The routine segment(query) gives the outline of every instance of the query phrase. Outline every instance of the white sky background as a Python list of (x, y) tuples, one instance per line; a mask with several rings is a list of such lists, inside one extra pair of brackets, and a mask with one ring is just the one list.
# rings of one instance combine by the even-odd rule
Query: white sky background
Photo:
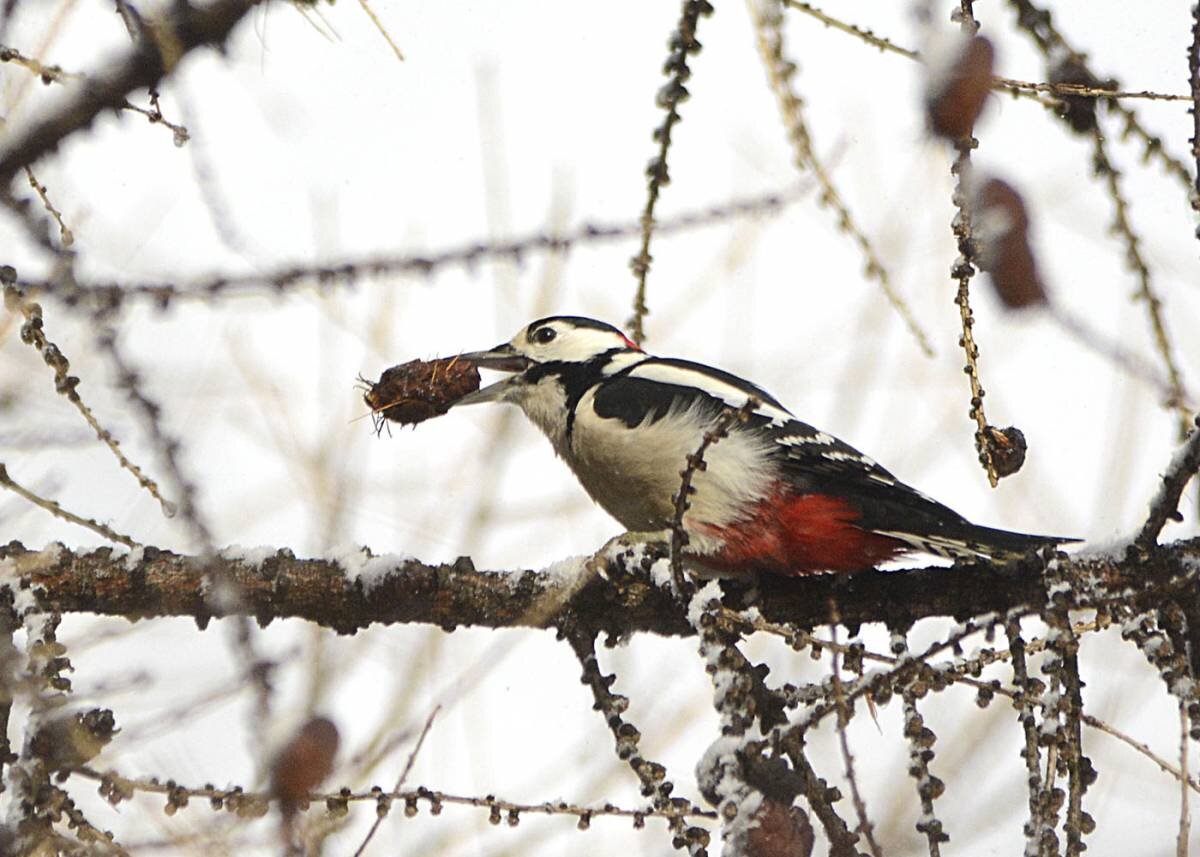
[[(36, 169), (75, 235), (81, 277), (186, 282), (204, 275), (444, 248), (592, 222), (634, 222), (642, 210), (665, 47), (679, 4), (398, 4), (379, 0), (374, 7), (407, 58), (400, 63), (357, 4), (345, 1), (308, 17), (278, 1), (255, 10), (236, 31), (227, 56), (193, 55), (163, 91), (164, 114), (188, 126), (193, 141), (176, 149), (167, 130), (131, 114), (107, 115)], [(972, 291), (987, 412), (995, 425), (1019, 425), (1030, 442), (1026, 467), (992, 491), (975, 459), (953, 287), (949, 149), (923, 136), (919, 67), (791, 12), (787, 31), (812, 132), (839, 189), (938, 350), (927, 360), (862, 269), (862, 255), (810, 196), (763, 221), (740, 220), (654, 240), (647, 348), (715, 364), (758, 381), (804, 419), (845, 438), (905, 479), (983, 524), (1109, 541), (1135, 530), (1174, 445), (1176, 423), (1149, 392), (1042, 320), (1004, 313), (980, 277)], [(589, 501), (535, 430), (497, 408), (474, 409), (376, 439), (353, 381), (400, 361), (491, 346), (533, 318), (561, 310), (624, 322), (635, 290), (628, 241), (417, 277), (387, 276), (339, 289), (127, 313), (122, 340), (179, 438), (206, 517), (221, 544), (286, 546), (312, 556), (352, 543), (438, 562), (469, 553), (480, 569), (534, 568), (594, 550), (619, 527)], [(262, 635), (273, 651), (298, 653), (281, 673), (275, 724), (251, 726), (247, 692), (176, 720), (166, 715), (232, 682), (226, 630), (179, 621), (144, 622), (111, 641), (96, 638), (127, 623), (71, 617), (63, 624), (81, 699), (113, 707), (125, 733), (99, 761), (124, 773), (252, 787), (263, 744), (313, 707), (338, 721), (346, 760), (379, 726), (418, 727), (445, 686), (485, 657), (485, 676), (439, 717), (408, 783), (505, 799), (639, 802), (633, 776), (617, 759), (568, 647), (546, 635), (379, 627), (345, 640), (291, 621)], [(1152, 338), (1119, 242), (1108, 236), (1112, 205), (1093, 179), (1087, 140), (1068, 137), (1037, 103), (995, 96), (977, 130), (976, 166), (1002, 174), (1027, 196), (1040, 265), (1057, 299), (1097, 327), (1151, 358)], [(658, 211), (661, 217), (797, 185), (797, 175), (742, 4), (724, 3), (705, 21)], [(14, 478), (145, 543), (188, 551), (186, 536), (93, 439), (9, 318), (0, 319), (0, 456)], [(1025, 803), (1015, 713), (1000, 701), (981, 713), (964, 689), (925, 706), (939, 741), (933, 769), (949, 786), (937, 807), (953, 840), (944, 854), (1018, 854)], [(693, 641), (638, 640), (600, 658), (630, 698), (646, 756), (666, 763), (682, 794), (695, 797), (692, 769), (717, 724)], [(1109, 125), (1114, 161), (1127, 170), (1131, 209), (1190, 389), (1200, 389), (1200, 248), (1183, 191)], [(636, 834), (624, 821), (600, 818), (579, 834), (569, 819), (525, 817), (516, 829), (489, 827), (485, 811), (449, 807), (434, 819), (423, 808), (416, 819), (388, 818), (369, 854), (668, 853), (664, 824)], [(1060, 28), (1125, 88), (1184, 92), (1187, 4), (1164, 4), (1133, 18), (1128, 3), (1061, 4)], [(1091, 731), (1084, 742), (1101, 775), (1086, 804), (1099, 823), (1093, 853), (1173, 853), (1179, 788), (1129, 747)], [(1177, 761), (1176, 711), (1138, 653), (1112, 636), (1086, 638), (1083, 653), (1089, 710)], [(925, 853), (912, 827), (918, 811), (896, 704), (852, 723), (861, 784), (888, 853)], [(24, 3), (5, 40), (71, 71), (95, 69), (128, 45), (123, 25), (106, 2)], [(71, 359), (85, 399), (152, 476), (163, 470), (83, 325), (54, 300), (44, 300), (47, 332)], [(200, 802), (166, 820), (157, 800), (140, 797), (115, 811), (93, 801), (90, 818), (130, 844), (228, 823)], [(0, 539), (88, 546), (100, 542), (9, 495), (0, 495)], [(980, 1), (975, 12), (998, 47), (998, 74), (1043, 81), (1042, 61), (1012, 29), (1008, 6)], [(9, 63), (0, 67), (5, 130), (19, 128), (62, 95)], [(831, 2), (821, 8), (918, 48), (908, 5)], [(1183, 103), (1130, 102), (1177, 157), (1186, 156), (1189, 120)], [(48, 265), (11, 221), (0, 220), (1, 259), (32, 278)], [(775, 681), (818, 678), (827, 667), (754, 641), (749, 650), (773, 664)], [(364, 780), (334, 774), (331, 785), (390, 787), (404, 761), (404, 747)], [(326, 853), (351, 854), (375, 814), (362, 804)], [(840, 779), (832, 735), (813, 743), (822, 774)], [(1194, 485), (1188, 523), (1167, 528), (1171, 538), (1196, 534)], [(271, 852), (271, 831), (260, 824), (244, 834)], [(212, 225), (226, 211), (231, 247)]]

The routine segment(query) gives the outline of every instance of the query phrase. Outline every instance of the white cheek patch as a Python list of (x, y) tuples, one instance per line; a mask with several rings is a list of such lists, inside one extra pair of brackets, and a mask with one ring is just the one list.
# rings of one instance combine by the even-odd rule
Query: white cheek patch
[[(561, 326), (556, 324), (551, 327), (559, 334), (548, 343), (528, 342), (524, 330), (512, 339), (511, 345), (520, 352), (539, 362), (552, 362), (583, 363), (605, 352), (628, 347), (627, 342), (622, 335), (612, 331), (590, 328)], [(639, 352), (638, 356), (644, 360), (646, 356)]]

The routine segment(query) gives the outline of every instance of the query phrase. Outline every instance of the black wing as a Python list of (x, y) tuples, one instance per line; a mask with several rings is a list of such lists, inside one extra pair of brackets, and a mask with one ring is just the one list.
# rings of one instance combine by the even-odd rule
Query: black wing
[(793, 420), (770, 430), (778, 446), (783, 471), (798, 493), (821, 493), (844, 498), (862, 513), (856, 525), (863, 529), (900, 539), (923, 551), (949, 557), (985, 555), (1021, 554), (1040, 546), (1068, 542), (1074, 539), (1022, 534), (975, 525), (953, 510), (901, 481), (873, 460), (839, 439), (800, 421)]
[(620, 420), (631, 427), (660, 420), (669, 412), (692, 409), (702, 418), (714, 419), (728, 408), (741, 408), (750, 397), (757, 399), (760, 405), (749, 421), (753, 425), (779, 425), (791, 420), (791, 416), (773, 396), (750, 382), (719, 369), (681, 359), (650, 357), (600, 382), (594, 393), (594, 409), (600, 417)]

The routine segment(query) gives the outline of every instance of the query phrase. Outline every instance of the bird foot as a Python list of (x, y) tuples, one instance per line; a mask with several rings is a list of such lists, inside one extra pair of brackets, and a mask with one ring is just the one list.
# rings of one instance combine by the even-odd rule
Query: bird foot
[(670, 530), (640, 532), (630, 531), (611, 538), (598, 553), (604, 555), (620, 553), (627, 549), (634, 548), (663, 547), (669, 546), (670, 540)]

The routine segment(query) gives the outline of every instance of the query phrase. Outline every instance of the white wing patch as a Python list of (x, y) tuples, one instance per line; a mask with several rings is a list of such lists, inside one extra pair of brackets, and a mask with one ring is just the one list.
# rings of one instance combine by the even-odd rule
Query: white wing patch
[(615, 353), (602, 370), (602, 374), (607, 377), (618, 373), (632, 366), (650, 359), (650, 355), (641, 352), (629, 351)]
[[(639, 378), (669, 384), (694, 387), (736, 409), (742, 408), (751, 396), (747, 392), (702, 371), (676, 365), (651, 362), (637, 365), (628, 372), (628, 377)], [(783, 424), (794, 419), (793, 414), (762, 400), (755, 413), (768, 417), (773, 423)]]

